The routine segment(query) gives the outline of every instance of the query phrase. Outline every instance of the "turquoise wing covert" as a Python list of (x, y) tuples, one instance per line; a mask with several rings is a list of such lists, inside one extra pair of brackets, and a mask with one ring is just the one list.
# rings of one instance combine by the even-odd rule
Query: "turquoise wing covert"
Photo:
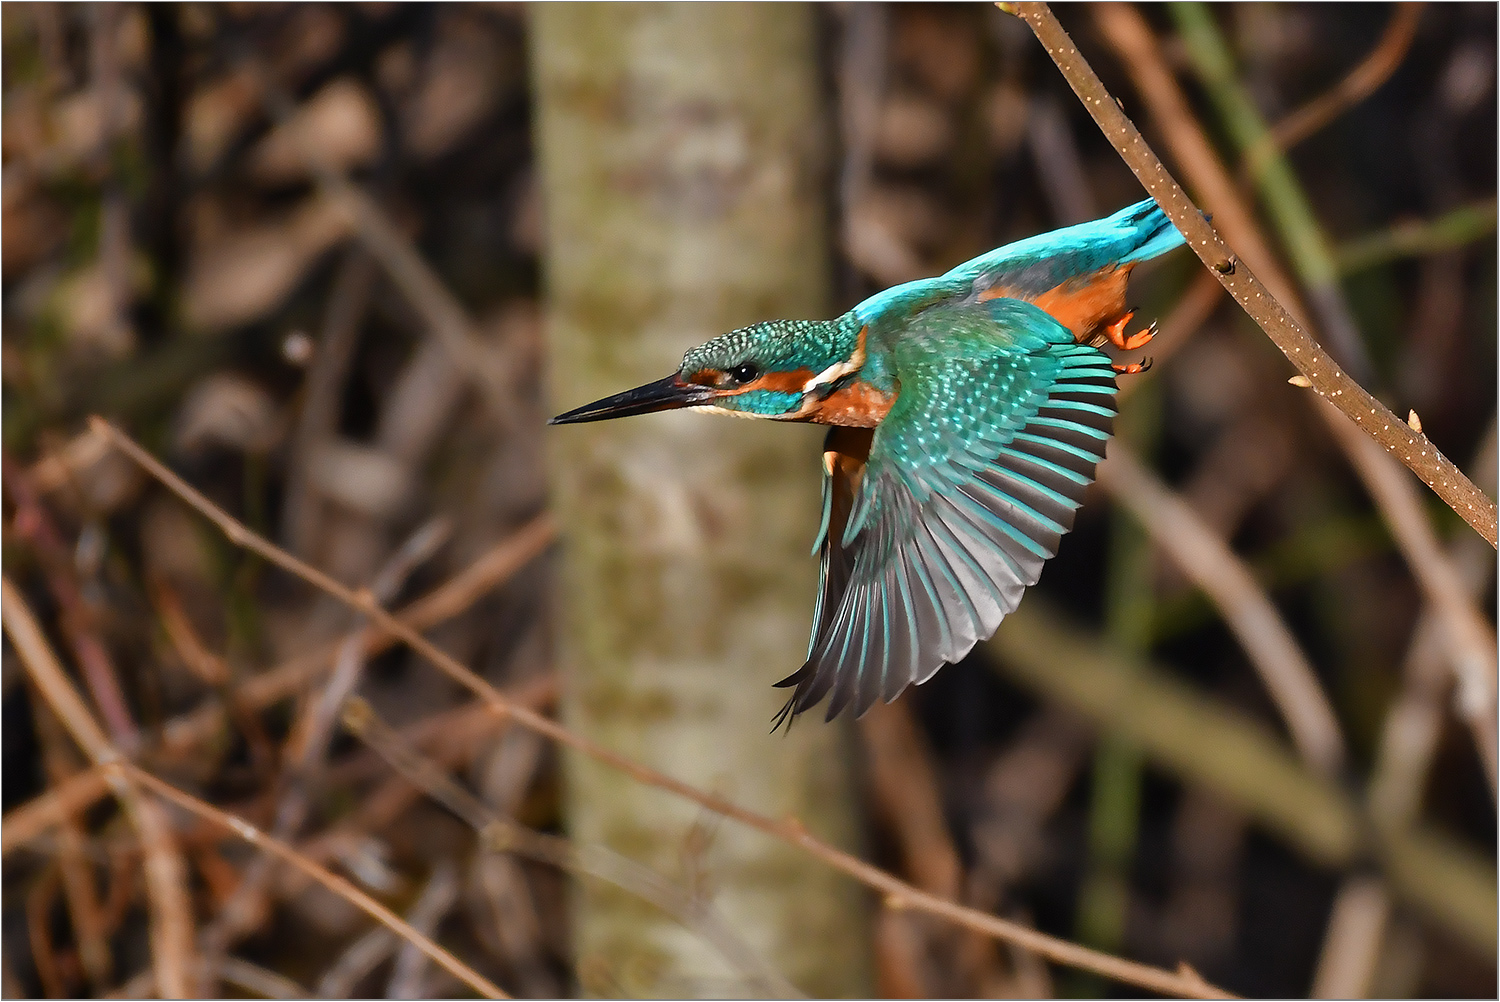
[(826, 447), (820, 590), (807, 662), (779, 685), (796, 687), (777, 722), (798, 715), (830, 694), (829, 720), (851, 704), (862, 715), (879, 697), (890, 702), (910, 684), (920, 684), (989, 636), (1018, 603), (1067, 532), (1113, 429), (1116, 383), (1108, 355), (1075, 340), (1070, 331), (1041, 309), (1018, 300), (999, 298), (980, 303), (944, 303), (924, 311), (888, 336), (900, 395), (872, 436), (864, 429), (833, 429)]

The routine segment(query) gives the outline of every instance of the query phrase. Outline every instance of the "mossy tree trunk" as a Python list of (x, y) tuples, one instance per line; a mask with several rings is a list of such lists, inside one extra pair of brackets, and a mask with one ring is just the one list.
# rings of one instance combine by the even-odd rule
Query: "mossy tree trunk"
[[(551, 392), (559, 410), (674, 372), (685, 349), (725, 330), (771, 317), (820, 317), (827, 314), (826, 122), (820, 112), (814, 13), (804, 5), (545, 5), (531, 9), (541, 178), (545, 206)], [(803, 662), (815, 591), (815, 563), (808, 555), (818, 516), (818, 432), (812, 428), (677, 412), (549, 431), (555, 504), (564, 532), (559, 660), (566, 677), (564, 713), (569, 725), (651, 765), (773, 816), (795, 815), (823, 837), (848, 846), (857, 840), (848, 728), (808, 718), (786, 735), (768, 733), (784, 693), (769, 686)], [(569, 828), (583, 842), (608, 844), (704, 891), (741, 938), (803, 991), (820, 996), (860, 995), (870, 990), (866, 902), (860, 890), (802, 853), (574, 756), (566, 761)], [(702, 938), (642, 902), (586, 885), (574, 899), (578, 977), (587, 993), (631, 996), (756, 994), (762, 991)]]

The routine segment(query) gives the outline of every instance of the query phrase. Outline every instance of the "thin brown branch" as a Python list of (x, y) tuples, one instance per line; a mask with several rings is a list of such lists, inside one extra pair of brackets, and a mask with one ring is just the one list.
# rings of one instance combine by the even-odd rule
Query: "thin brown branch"
[[(449, 859), (439, 859), (427, 883), (408, 914), (408, 920), (413, 927), (425, 935), (431, 935), (445, 916), (458, 901), (460, 890), (458, 873)], [(405, 943), (398, 950), (386, 997), (393, 999), (413, 999), (422, 997), (421, 987), (427, 959), (412, 943)]]
[(103, 768), (95, 766), (73, 776), (7, 813), (0, 822), (0, 854), (8, 854), (15, 849), (32, 843), (50, 829), (87, 808), (110, 792)]
[(1497, 506), (1422, 434), (1413, 430), (1345, 373), (1234, 252), (1170, 174), (1083, 57), (1044, 1), (1007, 4), (1028, 24), (1110, 142), (1184, 236), (1189, 246), (1313, 387), (1384, 448), (1399, 458), (1494, 547), (1497, 541)]
[[(304, 999), (316, 997), (304, 987), (286, 977), (235, 957), (225, 957), (210, 969), (216, 979), (236, 986), (261, 997), (272, 999)], [(157, 996), (154, 971), (147, 969), (134, 977), (106, 998), (123, 999), (149, 999)], [(210, 971), (208, 963), (200, 963), (200, 974), (207, 975)]]
[(1099, 482), (1139, 520), (1154, 540), (1217, 606), (1255, 668), (1284, 721), (1301, 756), (1315, 772), (1336, 778), (1345, 763), (1346, 752), (1338, 721), (1313, 668), (1259, 583), (1218, 534), (1179, 496), (1148, 471), (1118, 439), (1110, 445), (1109, 458), (1098, 468)]
[[(1135, 9), (1123, 4), (1106, 4), (1097, 13), (1102, 32), (1118, 52), (1152, 110), (1187, 177), (1202, 194), (1212, 192), (1220, 202), (1211, 202), (1224, 229), (1258, 272), (1265, 276), (1267, 286), (1301, 316), (1302, 306), (1289, 296), (1296, 287), (1268, 246), (1248, 208), (1191, 113), (1145, 21)], [(1402, 553), (1417, 553), (1434, 565), (1447, 562), (1441, 551), (1430, 545), (1431, 526), (1421, 527), (1408, 513), (1421, 508), (1417, 490), (1404, 477), (1394, 476), (1394, 461), (1372, 450), (1360, 449), (1346, 419), (1348, 401), (1339, 389), (1331, 400), (1339, 409), (1326, 405), (1317, 409), (1342, 449), (1346, 452), (1395, 534), (1410, 533), (1401, 543)], [(1490, 708), (1474, 727), (1476, 744), (1488, 775), (1494, 776), (1494, 714)], [(1454, 635), (1456, 646), (1476, 651), (1478, 632), (1454, 615), (1452, 625), (1461, 631)], [(1457, 602), (1453, 590), (1438, 582), (1453, 614)], [(1409, 433), (1409, 426), (1386, 411), (1383, 420)], [(1155, 164), (1155, 157), (1136, 134), (1136, 140)], [(1422, 437), (1423, 448), (1442, 455)], [(1354, 422), (1367, 432), (1371, 429), (1357, 418)], [(1343, 373), (1339, 375), (1350, 386), (1358, 387)], [(1465, 477), (1466, 484), (1492, 503)], [(1422, 569), (1412, 566), (1421, 584)], [(1495, 545), (1493, 531), (1483, 537)], [(1452, 579), (1451, 569), (1439, 575)]]
[(185, 867), (168, 823), (157, 804), (141, 796), (131, 784), (109, 770), (122, 759), (72, 685), (20, 591), (6, 578), (0, 578), (0, 612), (5, 628), (38, 690), (72, 737), (96, 764), (105, 767), (105, 776), (142, 843), (148, 898), (150, 903), (152, 959), (158, 985), (165, 997), (184, 998), (196, 996), (192, 975), (194, 968), (193, 921)]
[(126, 752), (133, 752), (140, 744), (140, 735), (131, 713), (110, 654), (98, 634), (95, 614), (82, 594), (70, 554), (53, 521), (25, 474), (12, 466), (7, 459), (4, 470), (5, 484), (16, 504), (14, 523), (17, 533), (34, 547), (43, 569), (48, 588), (61, 609), (60, 624), (91, 698), (96, 706), (114, 744)]
[[(74, 814), (64, 819), (57, 829), (56, 859), (61, 875), (64, 894), (81, 962), (90, 984), (96, 992), (102, 991), (111, 979), (112, 958), (95, 880), (93, 863), (88, 857), (88, 835), (80, 815)], [(50, 787), (63, 783), (78, 772), (77, 760), (63, 728), (43, 700), (31, 699), (32, 716), (36, 732), (42, 746), (43, 763)]]
[(1443, 625), (1449, 656), (1458, 684), (1458, 712), (1470, 726), (1493, 796), (1497, 786), (1496, 692), (1497, 648), (1495, 632), (1477, 609), (1459, 572), (1445, 553), (1419, 496), (1389, 457), (1345, 421), (1329, 422), (1357, 465), (1430, 607)]
[(655, 905), (711, 944), (732, 964), (755, 983), (757, 991), (779, 998), (798, 998), (802, 994), (742, 940), (732, 927), (706, 902), (689, 895), (650, 868), (601, 845), (576, 845), (567, 839), (534, 831), (486, 804), (451, 779), (445, 770), (420, 755), (363, 700), (350, 699), (344, 714), (344, 724), (404, 778), (473, 827), (489, 850), (515, 853), (580, 876), (608, 883)]
[[(274, 815), (273, 837), (286, 843), (298, 836), (309, 812), (315, 787), (332, 736), (340, 705), (357, 684), (365, 663), (362, 653), (362, 628), (355, 628), (343, 639), (333, 672), (319, 693), (305, 703), (304, 709), (283, 749), (283, 761), (290, 763), (279, 778), (281, 789)], [(207, 961), (212, 967), (233, 941), (251, 932), (259, 919), (261, 896), (273, 870), (271, 857), (263, 856), (253, 862), (199, 940)], [(411, 571), (431, 556), (448, 538), (451, 523), (440, 517), (425, 524), (393, 555), (371, 584), (371, 590), (378, 601), (388, 601), (397, 593)]]
[[(397, 617), (416, 630), (428, 630), (462, 613), (545, 551), (556, 536), (551, 517), (545, 512), (491, 548), (456, 575), (401, 610)], [(96, 766), (9, 812), (0, 826), (0, 856), (30, 844), (68, 816), (86, 809), (110, 792), (102, 769)], [(298, 693), (336, 658), (341, 642), (335, 641), (250, 678), (231, 695), (245, 712), (255, 712)], [(221, 702), (211, 702), (186, 715), (167, 722), (162, 743), (169, 755), (187, 754), (211, 739), (225, 723), (225, 708)], [(525, 684), (508, 695), (517, 704), (540, 710), (555, 697), (555, 681), (549, 678)], [(391, 647), (397, 639), (377, 626), (366, 627), (361, 634), (364, 657), (369, 658)], [(109, 449), (109, 439), (87, 435)]]
[[(398, 619), (415, 630), (426, 631), (464, 612), (486, 594), (500, 586), (548, 549), (557, 535), (551, 516), (544, 512), (493, 547), (458, 574), (398, 612)], [(262, 709), (301, 692), (313, 678), (333, 665), (343, 641), (334, 641), (249, 678), (234, 694), (241, 704), (250, 709)], [(212, 702), (167, 724), (162, 735), (165, 747), (178, 754), (194, 750), (213, 737), (225, 723), (225, 707)], [(375, 624), (362, 630), (363, 655), (369, 659), (396, 644), (396, 638)]]
[(1191, 977), (1095, 951), (1012, 922), (949, 902), (920, 890), (863, 861), (816, 838), (794, 819), (776, 821), (644, 766), (533, 711), (519, 707), (478, 676), (379, 606), (366, 592), (356, 592), (258, 536), (183, 481), (121, 431), (97, 416), (90, 423), (117, 447), (224, 532), (231, 541), (258, 554), (364, 614), (488, 704), (494, 712), (620, 772), (641, 783), (667, 791), (801, 849), (881, 893), (892, 903), (940, 916), (958, 924), (1029, 949), (1053, 961), (1158, 992), (1189, 997), (1222, 997), (1227, 994)]
[[(1404, 60), (1414, 39), (1423, 7), (1422, 3), (1408, 2), (1398, 4), (1380, 40), (1367, 57), (1335, 85), (1276, 123), (1272, 130), (1272, 138), (1276, 147), (1284, 152), (1319, 131), (1352, 107), (1371, 95), (1391, 77)], [(1254, 177), (1267, 154), (1252, 154), (1246, 158), (1246, 173)]]
[(294, 849), (274, 839), (241, 818), (223, 811), (179, 789), (130, 763), (119, 761), (113, 767), (134, 782), (196, 816), (231, 832), (252, 845), (294, 867), (373, 917), (401, 937), (414, 944), (425, 954), (484, 997), (502, 999), (510, 996), (351, 883), (313, 862)]

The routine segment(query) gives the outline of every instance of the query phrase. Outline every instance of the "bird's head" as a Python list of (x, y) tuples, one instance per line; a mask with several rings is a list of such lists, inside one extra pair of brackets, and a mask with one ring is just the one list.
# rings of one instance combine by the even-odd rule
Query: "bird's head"
[(802, 416), (807, 406), (833, 383), (859, 367), (850, 361), (858, 352), (858, 324), (847, 317), (832, 321), (774, 321), (759, 323), (723, 334), (687, 352), (678, 371), (661, 379), (593, 402), (552, 418), (551, 424), (580, 423), (688, 407), (703, 408), (733, 415), (787, 420)]

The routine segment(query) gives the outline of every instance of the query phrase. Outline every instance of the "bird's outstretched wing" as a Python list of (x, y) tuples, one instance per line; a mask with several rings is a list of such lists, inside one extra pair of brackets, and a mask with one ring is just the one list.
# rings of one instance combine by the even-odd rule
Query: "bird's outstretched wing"
[(829, 435), (825, 464), (820, 593), (807, 662), (779, 685), (796, 687), (777, 722), (798, 715), (831, 694), (828, 720), (850, 705), (861, 715), (879, 698), (891, 701), (910, 684), (919, 684), (990, 636), (1056, 550), (1104, 453), (1114, 423), (1116, 377), (1106, 354), (1076, 341), (1068, 329), (1032, 304), (1001, 298), (978, 303), (938, 306), (914, 318), (890, 345), (901, 392), (877, 430), (834, 429)]

